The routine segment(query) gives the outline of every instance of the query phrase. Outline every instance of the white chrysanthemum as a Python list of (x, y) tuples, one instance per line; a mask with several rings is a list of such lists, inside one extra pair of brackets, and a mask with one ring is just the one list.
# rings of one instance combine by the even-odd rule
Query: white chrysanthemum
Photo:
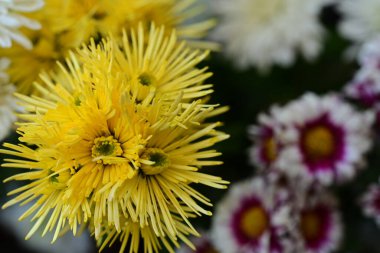
[(297, 252), (308, 253), (329, 253), (334, 252), (339, 248), (343, 234), (343, 227), (339, 210), (336, 198), (332, 195), (326, 192), (316, 192), (304, 195), (305, 200), (300, 210), (299, 216), (298, 237), (299, 239), (294, 241), (297, 243)]
[(340, 24), (339, 29), (342, 35), (349, 39), (354, 41), (360, 43), (364, 42), (370, 39), (379, 33), (380, 33), (380, 20), (379, 16), (380, 8), (380, 0), (342, 0), (340, 3), (340, 10), (343, 16), (343, 20)]
[(43, 0), (2, 0), (0, 3), (0, 47), (12, 47), (12, 41), (15, 41), (21, 45), (28, 49), (32, 49), (32, 43), (17, 29), (24, 27), (35, 30), (40, 28), (40, 24), (35, 21), (20, 15), (20, 13), (25, 12), (32, 12), (42, 7), (44, 3)]
[(269, 114), (264, 113), (258, 114), (258, 125), (249, 126), (248, 131), (249, 136), (253, 143), (253, 145), (249, 148), (248, 153), (251, 164), (257, 166), (262, 169), (268, 167), (273, 164), (277, 157), (280, 150), (280, 146), (277, 139), (276, 134), (281, 131), (281, 127), (277, 119), (277, 115), (281, 115), (281, 109), (277, 106), (273, 106), (270, 110)]
[(2, 57), (0, 60), (0, 141), (4, 139), (8, 134), (13, 124), (16, 119), (14, 112), (17, 107), (16, 100), (13, 95), (15, 91), (15, 87), (9, 83), (9, 79), (7, 74), (5, 73), (5, 69), (8, 67), (9, 63), (8, 59)]
[(373, 184), (368, 187), (368, 188), (366, 192), (362, 196), (360, 205), (362, 206), (363, 213), (368, 217), (370, 217), (374, 219), (378, 225), (379, 227), (380, 225), (380, 186), (377, 184)]
[(213, 38), (225, 44), (225, 52), (228, 57), (232, 58), (238, 67), (242, 68), (246, 68), (250, 66), (255, 66), (261, 69), (265, 69), (274, 64), (285, 66), (290, 66), (294, 61), (298, 51), (308, 60), (315, 58), (321, 50), (321, 46), (324, 30), (319, 21), (318, 17), (322, 7), (326, 4), (333, 1), (325, 0), (315, 0), (311, 1), (297, 0), (225, 0), (214, 0), (214, 10), (220, 17), (220, 22), (213, 34)]
[(314, 94), (308, 93), (297, 100), (292, 102), (286, 106), (282, 112), (280, 120), (283, 125), (284, 129), (281, 134), (281, 144), (283, 145), (276, 161), (275, 167), (292, 178), (298, 178), (307, 183), (318, 182), (324, 185), (329, 185), (335, 182), (341, 182), (353, 178), (359, 168), (362, 168), (365, 162), (364, 155), (369, 149), (372, 143), (371, 136), (371, 129), (375, 117), (374, 112), (370, 111), (366, 112), (356, 112), (352, 106), (345, 102), (339, 97), (333, 94), (320, 97)]
[(213, 221), (211, 235), (215, 248), (223, 253), (249, 253), (253, 252), (258, 253), (274, 253), (293, 252), (292, 245), (285, 236), (287, 234), (289, 226), (294, 226), (290, 217), (289, 192), (284, 188), (272, 183), (264, 178), (257, 177), (250, 180), (234, 184), (231, 188), (227, 195), (217, 207)]

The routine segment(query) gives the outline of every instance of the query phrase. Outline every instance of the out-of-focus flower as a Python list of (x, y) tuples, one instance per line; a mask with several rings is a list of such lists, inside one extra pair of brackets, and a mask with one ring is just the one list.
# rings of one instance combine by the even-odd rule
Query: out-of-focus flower
[(33, 43), (33, 50), (26, 50), (21, 47), (14, 47), (0, 52), (12, 60), (9, 72), (12, 82), (18, 87), (18, 91), (25, 94), (33, 93), (33, 82), (39, 79), (39, 74), (43, 71), (50, 72), (56, 65), (56, 61), (63, 61), (68, 55), (68, 51), (88, 43), (92, 37), (97, 41), (111, 34), (115, 39), (121, 39), (123, 29), (136, 28), (139, 23), (143, 24), (144, 29), (148, 34), (151, 23), (166, 26), (165, 32), (167, 36), (175, 29), (179, 37), (192, 42), (194, 47), (212, 47), (216, 43), (205, 43), (201, 41), (193, 41), (204, 37), (209, 29), (214, 25), (214, 20), (202, 20), (198, 21), (193, 18), (203, 11), (193, 0), (160, 0), (156, 1), (146, 0), (115, 0), (111, 1), (99, 0), (46, 0), (46, 5), (42, 10), (35, 14), (35, 18), (42, 24), (42, 30), (28, 33), (28, 37)]
[(217, 207), (212, 226), (211, 234), (215, 248), (221, 252), (232, 253), (238, 252), (242, 253), (246, 252), (271, 253), (293, 252), (291, 246), (284, 236), (289, 226), (294, 226), (290, 212), (289, 192), (284, 188), (271, 183), (264, 178), (257, 177), (250, 180), (234, 184), (231, 188), (227, 195)]
[(13, 94), (15, 91), (15, 87), (9, 83), (9, 78), (5, 71), (9, 64), (9, 60), (5, 58), (1, 58), (0, 61), (0, 127), (1, 125), (0, 134), (0, 141), (4, 139), (8, 134), (13, 124), (16, 119), (15, 112), (18, 107), (16, 104), (16, 100)]
[(374, 218), (376, 222), (380, 227), (380, 186), (378, 185), (373, 184), (369, 186), (367, 190), (363, 195), (361, 199), (360, 204), (362, 207), (363, 213), (368, 217)]
[(374, 108), (376, 104), (380, 103), (380, 67), (372, 64), (365, 64), (359, 69), (355, 75), (354, 79), (348, 83), (344, 89), (344, 93), (350, 98), (356, 100), (363, 105), (370, 108)]
[(341, 242), (343, 230), (341, 219), (341, 215), (338, 209), (335, 197), (328, 193), (323, 193), (319, 192), (313, 195), (305, 194), (305, 201), (303, 206), (300, 211), (299, 227), (300, 239), (295, 241), (301, 245), (298, 252), (313, 253), (326, 253), (335, 252), (339, 247)]
[(260, 69), (267, 69), (276, 64), (284, 66), (288, 66), (294, 63), (297, 53), (301, 53), (307, 60), (312, 60), (317, 56), (321, 49), (321, 45), (324, 33), (324, 30), (318, 19), (319, 14), (323, 6), (332, 1), (320, 0), (311, 1), (295, 0), (274, 0), (270, 1), (266, 0), (214, 0), (213, 8), (220, 18), (220, 22), (216, 28), (212, 35), (214, 39), (225, 43), (225, 54), (234, 61), (239, 68), (246, 68), (252, 66), (258, 67)]
[(281, 146), (278, 137), (275, 133), (281, 131), (281, 126), (277, 119), (277, 115), (281, 113), (281, 109), (275, 105), (271, 109), (269, 114), (261, 113), (258, 117), (258, 125), (254, 125), (249, 127), (248, 132), (253, 144), (250, 148), (249, 151), (250, 162), (254, 165), (256, 165), (261, 168), (266, 168), (270, 166), (274, 163), (277, 158), (280, 151)]
[(21, 15), (20, 13), (33, 12), (41, 8), (44, 4), (44, 0), (4, 0), (0, 2), (0, 47), (4, 47), (7, 48), (12, 46), (12, 40), (18, 43), (25, 48), (29, 50), (32, 48), (32, 44), (29, 38), (22, 34), (18, 29), (24, 27), (31, 29), (36, 30), (40, 28), (40, 24), (38, 22)]
[(318, 182), (324, 185), (329, 185), (335, 182), (342, 182), (353, 178), (359, 168), (363, 167), (364, 161), (364, 154), (368, 151), (371, 146), (371, 128), (374, 121), (374, 114), (372, 111), (364, 112), (358, 112), (351, 106), (336, 95), (330, 94), (321, 97), (311, 93), (309, 93), (290, 103), (282, 110), (281, 119), (284, 129), (281, 134), (282, 142), (283, 146), (276, 162), (276, 168), (291, 177), (299, 178), (306, 183)]
[[(41, 76), (44, 83), (36, 86), (42, 95), (30, 97), (19, 95), (26, 112), (19, 117), (26, 121), (18, 129), (21, 141), (30, 145), (36, 145), (36, 150), (24, 145), (5, 144), (6, 149), (0, 152), (16, 157), (5, 160), (4, 167), (16, 167), (28, 171), (12, 176), (6, 180), (30, 181), (26, 185), (11, 191), (9, 195), (20, 194), (6, 203), (5, 207), (19, 203), (27, 203), (34, 199), (39, 200), (23, 214), (23, 218), (30, 216), (36, 221), (27, 238), (44, 224), (43, 235), (55, 229), (53, 242), (66, 225), (75, 233), (80, 225), (90, 222), (97, 240), (106, 233), (124, 233), (126, 237), (137, 238), (146, 227), (152, 237), (145, 242), (155, 242), (160, 239), (166, 245), (166, 235), (175, 242), (177, 236), (183, 239), (189, 232), (196, 233), (189, 220), (194, 215), (212, 214), (200, 204), (211, 205), (208, 199), (193, 188), (192, 182), (223, 189), (227, 182), (218, 177), (198, 171), (204, 166), (220, 165), (220, 161), (212, 160), (221, 154), (210, 148), (216, 143), (229, 137), (216, 129), (221, 123), (205, 122), (209, 118), (223, 111), (212, 105), (204, 105), (201, 100), (194, 100), (193, 92), (199, 91), (198, 82), (204, 80), (204, 71), (193, 66), (203, 58), (201, 53), (188, 48), (182, 43), (176, 44), (175, 35), (163, 36), (165, 29), (152, 26), (149, 35), (145, 37), (143, 27), (139, 26), (138, 30), (133, 29), (125, 35), (123, 46), (111, 38), (82, 49), (68, 59), (58, 72)], [(156, 52), (158, 61), (148, 61)], [(131, 48), (127, 43), (128, 38), (133, 42)], [(127, 68), (124, 63), (133, 63)], [(141, 229), (134, 229), (136, 223)], [(187, 87), (194, 84), (193, 89)]]
[(341, 14), (342, 12), (343, 19), (339, 25), (339, 29), (342, 35), (351, 40), (355, 42), (360, 44), (367, 41), (371, 39), (379, 33), (380, 33), (380, 27), (378, 17), (378, 12), (380, 9), (380, 2), (377, 0), (343, 0), (339, 2), (339, 7)]

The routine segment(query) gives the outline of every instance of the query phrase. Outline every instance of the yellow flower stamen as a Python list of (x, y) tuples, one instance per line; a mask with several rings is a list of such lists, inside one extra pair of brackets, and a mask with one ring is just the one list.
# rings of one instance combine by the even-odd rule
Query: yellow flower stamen
[(246, 210), (242, 215), (240, 223), (240, 228), (244, 234), (245, 235), (249, 238), (255, 239), (256, 238), (260, 237), (268, 227), (268, 219), (267, 215), (265, 211), (262, 207), (258, 206), (254, 206)]
[(308, 157), (313, 160), (318, 160), (323, 159), (332, 155), (335, 149), (335, 143), (334, 136), (330, 129), (324, 126), (315, 126), (315, 127), (308, 129), (306, 133), (305, 132), (304, 143), (305, 151)]
[(277, 149), (277, 144), (274, 138), (275, 137), (268, 137), (264, 142), (264, 152), (266, 157), (269, 161), (273, 161), (276, 159), (278, 150)]
[(317, 213), (311, 211), (304, 213), (301, 217), (301, 225), (300, 223), (302, 233), (305, 239), (309, 240), (313, 240), (317, 238), (320, 234), (322, 228), (322, 224), (320, 218), (317, 214)]

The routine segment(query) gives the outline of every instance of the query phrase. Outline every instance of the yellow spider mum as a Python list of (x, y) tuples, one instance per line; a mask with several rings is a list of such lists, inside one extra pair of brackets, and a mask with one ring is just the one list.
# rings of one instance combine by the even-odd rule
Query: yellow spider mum
[[(227, 182), (218, 177), (198, 172), (204, 166), (212, 166), (222, 164), (212, 159), (221, 154), (211, 148), (215, 143), (227, 139), (227, 135), (214, 129), (221, 123), (205, 123), (207, 119), (225, 110), (214, 105), (206, 105), (192, 98), (209, 93), (201, 82), (209, 75), (194, 67), (205, 54), (185, 48), (184, 43), (176, 43), (174, 32), (166, 37), (163, 28), (157, 29), (153, 26), (147, 36), (141, 25), (138, 30), (133, 30), (125, 35), (121, 46), (111, 38), (96, 44), (92, 42), (90, 46), (72, 54), (56, 73), (42, 75), (43, 84), (35, 85), (41, 96), (18, 96), (27, 112), (19, 116), (25, 123), (19, 123), (20, 140), (26, 145), (3, 144), (7, 148), (0, 152), (16, 157), (7, 160), (2, 166), (29, 170), (6, 179), (11, 180), (29, 181), (29, 183), (11, 192), (18, 195), (3, 206), (5, 207), (18, 203), (36, 202), (21, 218), (32, 216), (36, 222), (27, 237), (31, 236), (42, 224), (46, 224), (43, 234), (55, 229), (54, 241), (65, 227), (69, 226), (75, 234), (80, 225), (90, 222), (98, 241), (106, 226), (113, 238), (113, 233), (124, 233), (123, 238), (135, 238), (142, 234), (154, 235), (166, 246), (166, 238), (175, 243), (177, 237), (184, 238), (184, 234), (196, 233), (189, 220), (193, 215), (212, 214), (200, 205), (211, 205), (208, 199), (193, 188), (192, 182), (223, 189)], [(149, 74), (151, 79), (136, 76), (139, 71)], [(139, 226), (138, 230), (125, 228), (125, 221), (133, 227)], [(154, 249), (158, 244), (154, 238), (154, 245), (145, 246)], [(151, 238), (145, 243), (153, 243)], [(131, 39), (131, 46), (126, 42)], [(34, 150), (27, 145), (33, 145)]]
[(181, 39), (194, 41), (193, 47), (214, 47), (213, 43), (204, 43), (194, 40), (203, 38), (214, 24), (214, 20), (207, 20), (196, 22), (189, 22), (203, 11), (193, 0), (66, 0), (46, 0), (45, 7), (32, 16), (41, 23), (43, 29), (33, 32), (25, 31), (33, 44), (33, 49), (27, 50), (19, 46), (15, 46), (9, 49), (4, 49), (1, 53), (12, 59), (12, 64), (8, 70), (12, 80), (17, 86), (20, 93), (27, 94), (33, 93), (33, 82), (38, 80), (38, 76), (41, 71), (50, 72), (55, 66), (57, 60), (62, 61), (67, 57), (69, 50), (90, 42), (92, 36), (97, 42), (110, 34), (117, 38), (121, 38), (123, 29), (137, 28), (138, 23), (144, 24), (145, 31), (149, 32), (150, 24), (164, 25), (168, 34), (175, 28)]

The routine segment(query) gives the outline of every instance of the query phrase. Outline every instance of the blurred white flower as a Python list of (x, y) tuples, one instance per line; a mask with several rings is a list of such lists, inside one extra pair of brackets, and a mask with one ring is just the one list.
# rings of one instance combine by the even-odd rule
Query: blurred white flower
[(353, 99), (370, 108), (373, 108), (380, 103), (380, 69), (378, 66), (371, 64), (366, 64), (361, 67), (355, 74), (354, 78), (345, 86), (344, 91), (347, 97)]
[(9, 78), (5, 71), (9, 64), (9, 60), (5, 58), (0, 58), (0, 141), (2, 141), (8, 134), (13, 124), (16, 119), (15, 112), (18, 107), (16, 104), (16, 100), (13, 94), (15, 91), (15, 87), (9, 83)]
[(363, 195), (360, 202), (363, 212), (367, 217), (373, 218), (376, 222), (379, 227), (380, 225), (380, 185), (376, 184), (373, 184), (369, 186), (367, 190)]
[(213, 0), (213, 10), (220, 16), (219, 24), (216, 28), (212, 36), (216, 40), (223, 42), (225, 45), (224, 51), (228, 57), (232, 59), (239, 68), (246, 68), (250, 66), (254, 66), (264, 70), (269, 68), (274, 64), (285, 66), (291, 65), (295, 60), (297, 52), (300, 52), (307, 60), (311, 60), (316, 57), (321, 50), (321, 44), (324, 34), (324, 30), (319, 21), (319, 15), (323, 6), (334, 1), (330, 0), (314, 0), (310, 1), (300, 0), (227, 0)]
[(339, 9), (343, 16), (343, 20), (340, 24), (339, 29), (342, 35), (347, 38), (355, 42), (360, 43), (364, 42), (372, 38), (380, 32), (380, 20), (379, 16), (380, 8), (380, 0), (342, 0), (340, 2)]
[(28, 49), (32, 49), (32, 44), (27, 37), (26, 37), (17, 29), (24, 27), (35, 30), (41, 28), (39, 23), (24, 16), (20, 15), (20, 13), (25, 12), (32, 12), (37, 10), (43, 6), (44, 4), (43, 0), (0, 0), (0, 47), (12, 47), (12, 41), (15, 41), (21, 45)]
[(356, 175), (357, 171), (365, 165), (365, 154), (370, 148), (372, 144), (372, 125), (374, 124), (375, 114), (373, 111), (361, 112), (356, 111), (351, 105), (343, 101), (339, 96), (332, 94), (320, 96), (310, 93), (308, 93), (298, 99), (290, 103), (283, 109), (280, 120), (283, 127), (280, 140), (282, 147), (274, 166), (274, 168), (287, 175), (292, 178), (298, 179), (306, 184), (315, 183), (319, 183), (323, 185), (329, 185), (346, 181), (351, 179)]
[(305, 199), (302, 207), (300, 207), (298, 233), (300, 239), (295, 241), (299, 244), (296, 252), (311, 253), (326, 253), (335, 252), (340, 246), (343, 235), (343, 227), (341, 219), (341, 214), (339, 210), (336, 198), (332, 195), (326, 192), (316, 192), (309, 194), (304, 194)]
[(288, 228), (294, 226), (290, 212), (290, 195), (286, 188), (276, 184), (264, 177), (255, 177), (255, 178), (232, 185), (226, 197), (218, 204), (213, 221), (211, 232), (212, 241), (216, 249), (222, 253), (293, 253), (292, 241), (286, 236), (289, 232)]

